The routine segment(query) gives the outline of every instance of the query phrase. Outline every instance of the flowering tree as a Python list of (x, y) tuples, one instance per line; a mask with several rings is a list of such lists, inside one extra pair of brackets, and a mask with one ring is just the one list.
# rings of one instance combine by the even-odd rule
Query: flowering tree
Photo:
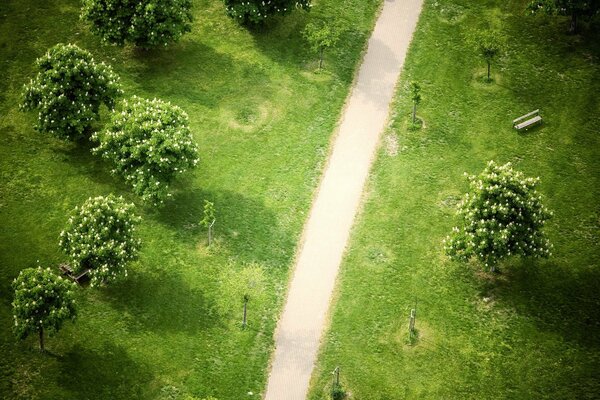
[(24, 94), (21, 106), (23, 110), (39, 109), (36, 129), (42, 132), (46, 132), (65, 139), (75, 139), (84, 136), (93, 121), (98, 119), (100, 105), (104, 104), (112, 109), (116, 97), (122, 94), (119, 83), (119, 79), (109, 66), (103, 63), (96, 63), (90, 53), (72, 44), (59, 44), (49, 49), (45, 56), (36, 60), (36, 66), (39, 71), (35, 79), (31, 80), (24, 88)]
[(563, 15), (572, 17), (569, 31), (574, 34), (577, 30), (578, 16), (586, 16), (591, 17), (600, 13), (600, 2), (596, 0), (531, 0), (528, 6), (528, 10), (534, 14), (540, 11), (550, 15)]
[(93, 139), (100, 143), (92, 151), (111, 161), (115, 166), (112, 172), (121, 176), (132, 186), (135, 193), (141, 196), (143, 200), (161, 204), (165, 198), (169, 196), (168, 187), (178, 173), (182, 173), (198, 163), (198, 150), (188, 127), (188, 115), (178, 107), (157, 99), (151, 100), (134, 97), (130, 101), (124, 100), (121, 112), (114, 112), (106, 129), (93, 135)]
[(14, 299), (12, 303), (14, 315), (14, 333), (19, 339), (23, 339), (32, 334), (39, 334), (40, 351), (44, 351), (44, 330), (57, 331), (62, 327), (63, 322), (69, 319), (74, 320), (76, 316), (76, 311), (73, 293), (74, 284), (51, 272), (50, 268), (45, 269), (39, 268), (29, 268), (22, 270), (17, 278), (13, 281), (12, 286), (14, 290)]
[(167, 46), (169, 42), (177, 42), (183, 34), (190, 31), (192, 18), (191, 11), (191, 0), (84, 0), (82, 11), (82, 18), (91, 24), (93, 32), (97, 34), (106, 42), (118, 45), (123, 45), (127, 42), (142, 48), (150, 48), (162, 45)]
[(105, 197), (101, 196), (90, 198), (80, 207), (76, 207), (71, 214), (66, 229), (61, 232), (59, 244), (63, 251), (69, 256), (73, 270), (77, 273), (89, 268), (92, 286), (105, 282), (113, 281), (122, 275), (127, 275), (126, 264), (136, 259), (141, 245), (140, 239), (136, 238), (134, 232), (140, 219), (133, 213), (135, 205), (126, 203), (122, 197), (111, 195)]
[(458, 206), (458, 212), (463, 222), (461, 227), (454, 227), (452, 235), (445, 239), (445, 252), (452, 258), (464, 261), (475, 258), (493, 271), (500, 260), (513, 255), (546, 257), (550, 255), (551, 245), (542, 230), (545, 223), (553, 214), (542, 205), (541, 197), (535, 189), (540, 178), (525, 178), (521, 172), (515, 171), (510, 163), (500, 166), (491, 161), (480, 175), (469, 177), (471, 192), (466, 194)]
[(258, 24), (262, 23), (269, 17), (275, 15), (284, 15), (296, 8), (304, 9), (308, 10), (311, 6), (311, 0), (224, 0), (226, 10), (228, 15), (244, 24)]

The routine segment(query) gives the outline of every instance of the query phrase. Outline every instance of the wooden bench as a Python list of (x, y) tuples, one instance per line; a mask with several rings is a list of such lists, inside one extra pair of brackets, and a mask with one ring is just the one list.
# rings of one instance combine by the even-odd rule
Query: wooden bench
[(523, 129), (526, 130), (535, 125), (542, 122), (542, 118), (539, 114), (539, 108), (514, 120), (513, 121), (513, 127), (519, 131)]
[(89, 275), (90, 269), (86, 269), (81, 272), (77, 274), (76, 274), (68, 264), (63, 263), (59, 265), (59, 269), (61, 270), (62, 274), (68, 277), (80, 285), (82, 281), (89, 279)]

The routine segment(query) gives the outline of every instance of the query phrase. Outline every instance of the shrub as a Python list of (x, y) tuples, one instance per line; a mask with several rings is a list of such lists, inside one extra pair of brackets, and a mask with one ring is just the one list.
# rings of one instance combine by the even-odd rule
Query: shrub
[(198, 150), (189, 130), (187, 114), (178, 107), (157, 99), (151, 100), (134, 97), (130, 101), (124, 100), (121, 112), (114, 112), (106, 129), (93, 135), (93, 139), (99, 143), (93, 152), (112, 162), (114, 166), (113, 173), (121, 176), (132, 186), (135, 193), (141, 196), (144, 201), (149, 201), (155, 204), (160, 203), (169, 196), (168, 187), (178, 173), (182, 173), (198, 163)]
[(134, 205), (126, 203), (123, 198), (110, 195), (105, 197), (101, 196), (90, 198), (80, 207), (76, 207), (72, 212), (65, 230), (61, 231), (59, 244), (62, 250), (69, 256), (74, 272), (80, 272), (89, 268), (92, 286), (105, 282), (113, 281), (122, 275), (127, 276), (126, 264), (136, 259), (141, 243), (140, 239), (135, 237), (135, 226), (140, 219), (134, 213)]
[(96, 63), (90, 53), (72, 44), (59, 44), (49, 49), (45, 56), (36, 60), (36, 66), (39, 71), (35, 79), (25, 86), (21, 108), (25, 110), (39, 109), (36, 129), (42, 132), (46, 132), (65, 139), (76, 139), (82, 137), (89, 129), (93, 121), (99, 119), (99, 108), (102, 103), (112, 109), (116, 97), (122, 94), (119, 83), (119, 79), (109, 66), (103, 63)]
[(319, 54), (319, 69), (322, 69), (324, 58), (324, 51), (329, 48), (335, 45), (339, 39), (340, 33), (340, 28), (333, 24), (323, 22), (315, 23), (312, 22), (307, 24), (303, 32), (303, 35), (310, 45), (312, 50)]
[(61, 328), (64, 321), (69, 319), (74, 320), (76, 316), (76, 311), (73, 293), (74, 284), (51, 272), (50, 268), (45, 269), (39, 268), (29, 268), (22, 270), (17, 278), (13, 281), (12, 286), (14, 290), (14, 299), (12, 303), (14, 316), (14, 333), (19, 339), (23, 339), (32, 334), (39, 333), (40, 350), (44, 352), (44, 329), (54, 333)]
[(541, 197), (535, 189), (540, 178), (525, 178), (521, 172), (515, 171), (510, 163), (500, 166), (491, 161), (478, 177), (469, 176), (471, 190), (458, 205), (458, 212), (463, 222), (462, 226), (453, 228), (453, 234), (446, 239), (445, 251), (452, 258), (464, 261), (475, 258), (493, 271), (499, 261), (512, 255), (546, 257), (550, 255), (551, 245), (541, 229), (552, 214), (542, 204)]
[(177, 42), (183, 34), (190, 31), (192, 18), (191, 11), (191, 0), (84, 0), (81, 17), (90, 23), (92, 31), (101, 37), (103, 41), (117, 45), (123, 45), (127, 42), (142, 48), (150, 48), (162, 45), (166, 46), (171, 42)]
[(296, 8), (304, 9), (308, 10), (311, 6), (311, 0), (224, 0), (227, 13), (230, 17), (244, 24), (258, 24), (262, 23), (269, 17), (276, 15), (284, 15)]

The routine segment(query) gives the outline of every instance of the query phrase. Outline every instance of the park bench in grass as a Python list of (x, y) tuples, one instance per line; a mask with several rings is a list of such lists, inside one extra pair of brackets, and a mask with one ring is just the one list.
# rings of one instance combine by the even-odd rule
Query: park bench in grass
[(90, 270), (91, 269), (86, 269), (81, 272), (77, 274), (76, 274), (68, 264), (59, 264), (59, 269), (61, 270), (62, 274), (67, 276), (73, 280), (75, 282), (79, 284), (83, 281), (90, 278), (88, 274)]
[(526, 130), (535, 125), (542, 122), (542, 118), (539, 114), (539, 108), (514, 120), (513, 121), (513, 127), (519, 131), (524, 129)]

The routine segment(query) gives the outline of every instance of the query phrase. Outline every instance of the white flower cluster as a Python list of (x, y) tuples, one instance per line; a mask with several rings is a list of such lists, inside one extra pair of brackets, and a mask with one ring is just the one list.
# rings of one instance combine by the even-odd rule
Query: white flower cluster
[(293, 8), (309, 9), (311, 6), (311, 0), (224, 0), (227, 12), (230, 17), (237, 19), (245, 23), (262, 23), (267, 17), (278, 14), (286, 14)]
[(501, 259), (513, 255), (544, 257), (550, 256), (552, 246), (541, 230), (545, 223), (553, 214), (543, 206), (541, 196), (536, 190), (539, 178), (525, 178), (521, 172), (513, 170), (511, 163), (499, 166), (491, 160), (484, 171), (478, 177), (470, 176), (471, 193), (467, 193), (458, 206), (458, 212), (463, 222), (463, 226), (453, 228), (453, 233), (445, 241), (445, 249), (448, 255), (456, 259), (467, 260), (473, 257), (492, 269)]
[(38, 266), (37, 268), (27, 268), (21, 271), (18, 277), (13, 281), (12, 285), (15, 292), (12, 304), (13, 308), (14, 325), (13, 329), (18, 338), (23, 338), (42, 329), (58, 330), (66, 319), (74, 319), (76, 314), (73, 292), (74, 284), (53, 273), (50, 268), (44, 269)]
[(185, 33), (190, 31), (192, 18), (191, 10), (192, 0), (85, 0), (82, 9), (82, 18), (91, 24), (92, 31), (100, 36), (105, 42), (117, 45), (123, 45), (127, 42), (143, 48), (149, 48), (161, 45), (167, 46), (169, 42), (175, 42)]
[(68, 221), (67, 228), (60, 233), (59, 245), (71, 260), (73, 269), (77, 272), (90, 268), (91, 284), (93, 285), (114, 280), (127, 273), (126, 268), (127, 263), (136, 259), (142, 241), (135, 236), (136, 225), (141, 219), (134, 214), (134, 205), (126, 203), (122, 197), (111, 195), (105, 197), (101, 196), (90, 198), (81, 206), (74, 209)]
[(123, 101), (122, 109), (113, 113), (111, 120), (104, 131), (95, 133), (92, 138), (100, 144), (92, 151), (113, 162), (114, 166), (112, 172), (121, 176), (132, 186), (135, 193), (141, 196), (143, 200), (156, 204), (162, 203), (169, 194), (168, 187), (178, 173), (183, 173), (189, 168), (196, 166), (198, 162), (198, 149), (188, 127), (188, 115), (178, 107), (157, 99), (149, 100), (133, 96), (133, 99)]
[(103, 63), (96, 63), (90, 53), (72, 44), (58, 44), (50, 49), (47, 54), (36, 61), (36, 65), (40, 72), (24, 89), (24, 98), (20, 108), (26, 110), (39, 109), (37, 127), (38, 131), (50, 133), (60, 138), (73, 139), (84, 136), (93, 121), (97, 119), (100, 105), (104, 104), (112, 108), (116, 97), (122, 94), (119, 83), (119, 79), (109, 66)]

